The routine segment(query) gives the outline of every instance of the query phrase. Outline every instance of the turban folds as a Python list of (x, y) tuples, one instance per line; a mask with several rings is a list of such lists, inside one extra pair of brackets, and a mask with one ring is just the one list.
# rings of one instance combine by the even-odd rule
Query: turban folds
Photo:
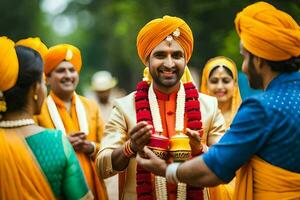
[(16, 83), (18, 78), (19, 68), (18, 58), (15, 49), (15, 43), (11, 40), (6, 37), (2, 36), (4, 37), (0, 37), (0, 72), (1, 76), (0, 81), (0, 91), (5, 91), (13, 87)]
[(80, 53), (79, 49), (72, 45), (68, 44), (60, 44), (49, 48), (49, 52), (45, 55), (44, 64), (44, 71), (46, 75), (49, 75), (61, 62), (66, 61), (72, 63), (76, 71), (79, 73), (82, 65), (81, 53)]
[(16, 44), (17, 47), (18, 45), (28, 47), (33, 49), (38, 52), (41, 56), (44, 61), (45, 54), (46, 55), (48, 51), (48, 50), (47, 46), (40, 40), (41, 39), (37, 37), (33, 38), (30, 37), (30, 38), (19, 40)]
[[(137, 37), (137, 48), (138, 54), (144, 65), (146, 65), (147, 59), (150, 54), (155, 47), (164, 40), (167, 36), (172, 34), (175, 35), (173, 38), (177, 41), (184, 50), (185, 54), (185, 58), (188, 63), (191, 56), (193, 49), (193, 37), (192, 32), (190, 28), (186, 23), (186, 22), (179, 18), (175, 17), (167, 16), (162, 17), (164, 18), (158, 18), (151, 21), (144, 26), (140, 31)], [(179, 29), (180, 34), (176, 38), (175, 31)]]
[(237, 14), (235, 21), (236, 30), (240, 37), (244, 47), (250, 52), (255, 55), (264, 59), (272, 61), (281, 61), (289, 59), (293, 57), (298, 57), (300, 54), (300, 27), (291, 16), (284, 12), (277, 9), (271, 5), (267, 3), (263, 2), (259, 2), (251, 5), (245, 8), (244, 10)]

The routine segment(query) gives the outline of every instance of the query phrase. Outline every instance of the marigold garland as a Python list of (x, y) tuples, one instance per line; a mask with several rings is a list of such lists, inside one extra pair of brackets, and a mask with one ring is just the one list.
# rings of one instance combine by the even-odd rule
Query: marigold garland
[[(200, 103), (198, 99), (199, 95), (195, 85), (191, 82), (184, 84), (185, 94), (185, 111), (187, 118), (187, 127), (193, 130), (197, 130), (198, 131), (202, 130), (201, 114), (200, 107)], [(149, 124), (153, 125), (153, 121), (151, 113), (149, 101), (148, 96), (149, 84), (145, 81), (140, 81), (137, 85), (135, 96), (135, 100), (136, 112), (137, 123), (141, 121), (145, 121)], [(136, 175), (136, 179), (137, 187), (136, 185), (137, 199), (140, 200), (154, 200), (154, 196), (155, 192), (152, 186), (151, 173), (144, 169), (139, 165), (137, 165)], [(202, 199), (203, 195), (202, 188), (187, 186), (187, 199)], [(153, 128), (153, 134), (156, 132)], [(202, 132), (200, 132), (202, 137)]]

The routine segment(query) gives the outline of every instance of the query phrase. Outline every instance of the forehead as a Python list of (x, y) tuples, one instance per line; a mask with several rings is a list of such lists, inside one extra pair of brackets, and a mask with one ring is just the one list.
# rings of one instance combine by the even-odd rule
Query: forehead
[(173, 39), (174, 40), (168, 41), (164, 40), (155, 47), (152, 51), (152, 53), (162, 51), (180, 51), (184, 53), (184, 50), (177, 41)]
[(73, 64), (67, 61), (61, 61), (63, 62), (59, 63), (55, 69), (55, 70), (70, 69), (74, 69), (74, 68)]
[(225, 77), (229, 76), (230, 78), (230, 75), (229, 74), (223, 66), (220, 66), (218, 67), (214, 70), (212, 72), (210, 78), (215, 77)]

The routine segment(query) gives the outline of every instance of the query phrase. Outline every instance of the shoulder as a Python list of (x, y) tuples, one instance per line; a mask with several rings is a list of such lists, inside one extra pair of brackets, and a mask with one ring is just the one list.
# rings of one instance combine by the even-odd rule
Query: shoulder
[(50, 137), (57, 138), (61, 138), (63, 134), (61, 130), (46, 128), (41, 132), (44, 134), (46, 134), (50, 136)]
[(134, 102), (135, 96), (135, 92), (136, 91), (132, 92), (129, 94), (123, 97), (115, 99), (113, 105), (115, 107), (120, 107), (122, 108), (125, 107), (123, 108), (127, 107), (131, 107), (133, 106), (135, 101)]
[(80, 99), (84, 106), (92, 110), (96, 110), (95, 111), (99, 109), (98, 104), (95, 100), (90, 99), (80, 95), (78, 95), (79, 99)]
[(199, 93), (199, 98), (200, 104), (204, 104), (210, 106), (217, 106), (217, 101), (216, 97), (211, 96), (201, 93)]

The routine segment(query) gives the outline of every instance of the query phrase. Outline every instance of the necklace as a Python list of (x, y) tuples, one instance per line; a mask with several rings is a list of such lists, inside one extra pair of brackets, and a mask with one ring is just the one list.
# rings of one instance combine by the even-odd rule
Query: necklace
[(35, 124), (35, 121), (34, 120), (29, 118), (30, 119), (24, 119), (14, 120), (0, 121), (0, 128), (13, 128), (29, 125)]
[[(198, 99), (198, 92), (195, 86), (192, 82), (188, 82), (183, 84), (184, 91), (180, 91), (177, 97), (176, 112), (177, 117), (175, 131), (181, 131), (184, 127), (184, 113), (186, 113), (187, 119), (187, 127), (193, 130), (201, 130), (202, 128), (200, 105), (200, 101)], [(153, 93), (153, 89), (150, 89), (150, 85), (147, 81), (143, 81), (137, 84), (137, 91), (135, 95), (135, 101), (137, 122), (146, 121), (150, 124), (154, 126), (153, 133), (162, 131), (158, 105), (156, 97)], [(155, 180), (155, 189), (153, 186), (151, 179), (151, 173), (144, 169), (139, 165), (137, 165), (136, 173), (136, 177), (137, 187), (136, 185), (137, 199), (140, 200), (145, 199), (154, 200), (155, 198), (154, 193), (156, 193), (156, 198), (167, 199), (168, 191), (167, 191), (165, 178), (161, 177)], [(177, 195), (177, 199), (184, 197), (181, 199), (203, 199), (203, 193), (202, 188), (195, 187), (189, 186), (182, 187), (178, 185)]]

